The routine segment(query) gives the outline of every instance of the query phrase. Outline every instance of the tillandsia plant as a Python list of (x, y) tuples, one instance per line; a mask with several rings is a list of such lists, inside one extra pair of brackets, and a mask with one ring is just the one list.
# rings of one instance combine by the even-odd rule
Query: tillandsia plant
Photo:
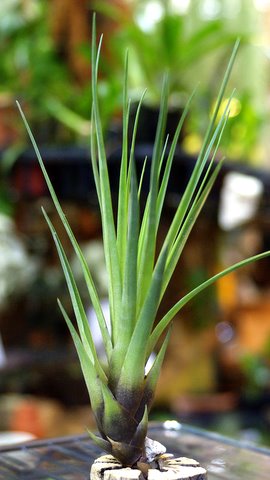
[[(168, 79), (165, 78), (162, 92), (159, 119), (150, 168), (149, 190), (144, 207), (140, 206), (145, 167), (137, 179), (135, 156), (136, 131), (143, 97), (138, 107), (133, 134), (130, 144), (128, 130), (130, 104), (128, 96), (126, 60), (123, 94), (123, 124), (122, 153), (119, 176), (119, 184), (116, 219), (114, 212), (104, 139), (102, 131), (98, 97), (98, 68), (101, 46), (101, 40), (97, 46), (94, 20), (92, 46), (92, 102), (91, 160), (102, 224), (105, 257), (107, 269), (110, 311), (110, 329), (106, 323), (100, 302), (89, 268), (57, 198), (29, 126), (22, 111), (22, 116), (34, 147), (54, 204), (80, 262), (91, 302), (95, 310), (103, 340), (106, 354), (105, 365), (98, 357), (85, 310), (68, 259), (58, 235), (47, 214), (43, 211), (57, 248), (71, 298), (77, 325), (73, 325), (62, 304), (58, 302), (76, 347), (100, 436), (90, 433), (91, 439), (104, 450), (110, 453), (125, 466), (134, 466), (141, 462), (150, 463), (156, 452), (151, 452), (151, 443), (147, 438), (148, 417), (161, 367), (169, 340), (171, 322), (177, 313), (194, 297), (223, 276), (236, 269), (270, 254), (266, 252), (240, 262), (215, 275), (185, 295), (156, 323), (157, 311), (190, 233), (222, 166), (222, 160), (216, 161), (217, 151), (229, 115), (229, 106), (220, 114), (220, 108), (237, 49), (235, 45), (217, 100), (214, 112), (206, 133), (204, 143), (191, 176), (177, 208), (161, 249), (157, 250), (157, 239), (170, 173), (179, 135), (191, 100), (187, 104), (173, 139), (169, 142), (165, 135), (166, 116), (168, 96)], [(150, 370), (146, 372), (146, 364), (153, 350), (157, 353)]]

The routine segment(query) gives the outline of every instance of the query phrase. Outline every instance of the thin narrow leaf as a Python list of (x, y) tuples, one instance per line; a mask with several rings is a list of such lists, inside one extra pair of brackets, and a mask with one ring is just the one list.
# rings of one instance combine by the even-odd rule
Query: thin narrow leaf
[(144, 445), (145, 438), (147, 434), (148, 422), (148, 409), (146, 403), (144, 406), (144, 412), (142, 417), (139, 423), (131, 443), (131, 445), (140, 447), (138, 446)]
[(125, 258), (123, 262), (124, 267), (122, 272), (123, 280), (121, 306), (121, 310), (114, 323), (115, 337), (114, 347), (111, 364), (114, 373), (120, 369), (126, 349), (130, 339), (136, 319), (137, 293), (137, 264), (138, 244), (139, 222), (139, 208), (138, 195), (137, 176), (136, 172), (134, 154), (137, 130), (140, 112), (145, 93), (145, 91), (141, 97), (136, 113), (133, 131), (129, 162), (128, 175), (126, 181), (126, 185), (128, 197), (128, 218), (126, 218), (126, 233), (127, 241), (125, 240), (126, 247)]
[(92, 87), (93, 109), (93, 114), (95, 126), (98, 155), (100, 186), (100, 205), (102, 224), (105, 257), (109, 278), (109, 294), (111, 313), (111, 323), (113, 339), (115, 341), (114, 320), (120, 317), (121, 306), (121, 274), (117, 246), (111, 192), (109, 177), (106, 154), (100, 116), (97, 88), (97, 81), (99, 58), (101, 43), (101, 39), (96, 53), (96, 31), (95, 16), (93, 17), (92, 34)]
[(138, 190), (138, 197), (140, 200), (142, 187), (145, 171), (148, 158), (146, 155), (145, 157), (141, 173), (140, 178), (140, 180)]
[(124, 274), (122, 302), (121, 314), (116, 326), (117, 330), (117, 337), (110, 364), (110, 368), (112, 369), (112, 375), (118, 376), (126, 353), (127, 347), (130, 341), (136, 322), (137, 292), (137, 262), (138, 244), (139, 222), (139, 213), (138, 192), (136, 171), (134, 161), (131, 162), (131, 190), (130, 195), (128, 235)]
[(163, 362), (168, 345), (170, 337), (171, 332), (171, 328), (169, 328), (161, 347), (158, 353), (150, 370), (147, 375), (145, 382), (145, 389), (154, 392), (159, 376), (160, 372)]
[(220, 109), (221, 104), (223, 100), (225, 92), (231, 73), (236, 57), (239, 48), (240, 42), (238, 38), (234, 45), (234, 46), (229, 62), (224, 75), (220, 89), (218, 94), (217, 99), (213, 113), (204, 139), (203, 144), (201, 151), (203, 155), (211, 137)]
[(138, 191), (136, 172), (134, 162), (132, 162), (131, 177), (130, 209), (129, 216), (128, 242), (125, 265), (125, 272), (122, 303), (122, 312), (123, 310), (121, 326), (123, 330), (123, 322), (130, 323), (128, 335), (124, 340), (127, 341), (131, 336), (136, 320), (137, 283), (137, 259), (138, 243), (139, 221), (139, 214)]
[(103, 406), (103, 397), (102, 392), (98, 378), (98, 374), (92, 362), (87, 353), (79, 336), (60, 301), (58, 299), (58, 304), (69, 329), (72, 338), (79, 358), (83, 374), (85, 380), (89, 395), (92, 407), (94, 412), (102, 410)]
[[(230, 102), (232, 97), (231, 97), (227, 104), (226, 108), (218, 126), (219, 128), (219, 125), (221, 129), (217, 128), (215, 133), (219, 134), (218, 135), (218, 138), (213, 152), (207, 168), (205, 174), (204, 174), (198, 187), (197, 192), (194, 199), (195, 204), (202, 193), (206, 183), (211, 173), (212, 168), (216, 158), (225, 127), (229, 118), (229, 110)], [(225, 159), (224, 156), (220, 163), (222, 163)]]
[(173, 246), (170, 251), (166, 268), (164, 275), (164, 281), (162, 291), (162, 295), (167, 287), (177, 264), (181, 254), (188, 239), (191, 231), (204, 205), (213, 186), (222, 167), (222, 160), (216, 166), (209, 179), (203, 191), (200, 196), (193, 204), (182, 226), (178, 236)]
[(225, 126), (227, 122), (228, 116), (224, 118), (223, 123), (219, 137), (204, 177), (202, 179), (195, 197), (192, 201), (192, 204), (183, 222), (172, 247), (171, 248), (168, 257), (164, 279), (162, 294), (162, 296), (167, 287), (178, 262), (184, 247), (189, 237), (189, 235), (210, 193), (223, 164), (224, 159), (221, 159), (214, 169), (212, 173), (211, 172), (216, 156)]
[(158, 176), (158, 181), (160, 178), (160, 174), (161, 176), (162, 169), (166, 156), (167, 149), (169, 140), (169, 135), (167, 135), (165, 140), (159, 163)]
[(133, 127), (131, 144), (130, 153), (129, 166), (131, 166), (131, 163), (134, 162), (135, 147), (136, 143), (136, 139), (139, 121), (141, 109), (142, 107), (146, 92), (146, 89), (145, 89), (142, 94), (138, 105), (136, 111), (135, 119)]
[(262, 259), (270, 256), (270, 251), (267, 251), (260, 254), (250, 257), (235, 264), (225, 269), (204, 282), (195, 288), (178, 301), (167, 313), (160, 321), (155, 328), (152, 333), (149, 340), (149, 351), (153, 350), (158, 340), (164, 331), (168, 326), (177, 313), (193, 298), (205, 289), (215, 283), (216, 281), (230, 273), (251, 263)]
[(106, 323), (93, 279), (83, 254), (63, 211), (49, 177), (44, 164), (39, 150), (28, 123), (22, 110), (18, 102), (17, 103), (19, 110), (35, 152), (41, 169), (55, 207), (63, 225), (67, 233), (81, 266), (91, 301), (94, 309), (96, 313), (104, 344), (108, 359), (112, 350), (111, 342)]
[[(146, 339), (149, 338), (154, 322), (159, 304), (164, 271), (168, 252), (164, 251), (162, 256), (159, 259), (155, 267), (151, 283), (145, 301), (138, 319), (128, 348), (120, 375), (118, 385), (120, 390), (124, 385), (126, 389), (139, 387), (142, 383), (144, 376), (145, 366), (147, 351), (147, 344)], [(134, 369), (134, 364), (137, 367)]]
[(92, 105), (91, 118), (91, 132), (90, 139), (91, 157), (91, 161), (93, 173), (98, 200), (99, 204), (101, 203), (100, 184), (99, 172), (98, 169), (97, 154), (96, 135), (94, 118), (93, 107)]
[(157, 226), (159, 223), (160, 219), (167, 189), (171, 171), (171, 169), (176, 149), (181, 131), (185, 120), (190, 108), (190, 105), (195, 94), (195, 90), (194, 90), (185, 106), (184, 110), (178, 123), (177, 128), (174, 135), (167, 159), (164, 173), (162, 179), (161, 185), (159, 190), (157, 206)]
[(157, 207), (158, 185), (160, 166), (160, 161), (162, 157), (163, 142), (167, 116), (168, 94), (168, 78), (165, 76), (161, 96), (161, 103), (156, 135), (152, 157), (150, 177), (149, 202), (149, 208), (145, 208), (146, 220), (142, 224), (146, 226), (141, 230), (141, 234), (139, 240), (139, 261), (138, 280), (140, 287), (140, 295), (138, 299), (139, 311), (143, 304), (150, 284), (154, 265), (156, 246)]
[(85, 350), (95, 366), (102, 381), (107, 381), (107, 378), (100, 364), (90, 329), (88, 319), (85, 312), (80, 296), (74, 277), (62, 245), (54, 228), (49, 218), (43, 208), (43, 213), (49, 227), (57, 249), (60, 260), (67, 284), (79, 331), (82, 343)]
[(128, 208), (128, 184), (127, 180), (128, 162), (128, 136), (129, 120), (130, 102), (128, 102), (127, 93), (128, 65), (128, 55), (126, 55), (125, 64), (123, 95), (123, 119), (122, 148), (122, 152), (120, 172), (119, 180), (118, 203), (117, 228), (117, 245), (122, 275), (123, 277), (123, 271), (124, 265), (120, 262), (125, 258), (126, 246), (126, 231)]
[(217, 145), (219, 145), (224, 127), (227, 120), (227, 114), (230, 102), (230, 98), (229, 100), (227, 106), (219, 122), (214, 131), (207, 147), (202, 156), (202, 149), (197, 160), (191, 176), (176, 211), (165, 240), (162, 249), (166, 248), (170, 251), (180, 230), (185, 219), (185, 217), (190, 208), (192, 208), (192, 203), (196, 194), (196, 191), (201, 184), (204, 184), (204, 170), (213, 148), (217, 140)]
[(112, 454), (112, 446), (110, 442), (101, 437), (94, 434), (94, 433), (87, 429), (88, 434), (95, 445), (96, 445), (102, 450), (103, 450), (109, 454)]
[(139, 458), (143, 455), (144, 449), (144, 444), (141, 445), (140, 448), (129, 443), (122, 442), (116, 442), (111, 439), (110, 440), (110, 441), (112, 445), (112, 455), (119, 460), (119, 461), (122, 465), (127, 467), (131, 467), (136, 464)]
[[(171, 332), (171, 328), (169, 328), (161, 347), (156, 357), (152, 366), (145, 379), (144, 393), (141, 401), (141, 405), (138, 410), (140, 412), (146, 404), (148, 410), (150, 410), (154, 397), (155, 392), (161, 369), (169, 341)], [(147, 354), (150, 355), (150, 352)]]

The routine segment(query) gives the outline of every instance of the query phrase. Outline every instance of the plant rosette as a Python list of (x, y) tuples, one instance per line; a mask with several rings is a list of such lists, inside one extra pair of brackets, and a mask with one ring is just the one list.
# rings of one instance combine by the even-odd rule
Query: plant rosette
[[(194, 478), (205, 478), (206, 472), (193, 461), (174, 459), (165, 454), (165, 450), (147, 437), (149, 411), (153, 402), (155, 389), (169, 340), (173, 318), (188, 302), (223, 276), (245, 265), (268, 256), (270, 252), (265, 252), (241, 261), (214, 275), (183, 296), (157, 321), (157, 313), (161, 302), (192, 229), (217, 177), (223, 162), (217, 159), (218, 149), (229, 114), (230, 99), (225, 110), (219, 112), (238, 47), (236, 43), (222, 82), (213, 113), (196, 164), (177, 207), (162, 246), (158, 249), (158, 234), (173, 160), (182, 126), (190, 106), (192, 95), (183, 112), (172, 140), (168, 141), (165, 130), (168, 102), (168, 79), (165, 75), (161, 97), (160, 112), (150, 166), (150, 176), (147, 200), (142, 202), (141, 193), (147, 158), (139, 177), (136, 166), (135, 153), (136, 135), (144, 93), (137, 109), (131, 142), (129, 136), (130, 103), (127, 86), (128, 64), (126, 59), (123, 93), (123, 121), (122, 152), (119, 175), (119, 184), (116, 217), (112, 196), (98, 95), (98, 66), (102, 41), (96, 46), (95, 16), (93, 20), (92, 64), (91, 163), (100, 211), (105, 259), (108, 276), (108, 293), (110, 309), (110, 323), (108, 327), (91, 271), (60, 204), (48, 175), (30, 128), (20, 107), (21, 114), (34, 148), (54, 204), (81, 266), (90, 300), (97, 317), (106, 355), (105, 361), (98, 356), (84, 305), (70, 263), (58, 234), (46, 212), (42, 209), (55, 243), (66, 280), (75, 317), (75, 326), (59, 299), (59, 306), (69, 329), (77, 351), (99, 434), (88, 433), (93, 442), (105, 452), (118, 468), (108, 469), (99, 466), (104, 460), (97, 460), (91, 472), (104, 471), (104, 477), (119, 475), (123, 478), (133, 478), (133, 475), (156, 476), (175, 479)], [(150, 369), (145, 369), (149, 359), (154, 351), (155, 357)], [(195, 476), (187, 475), (187, 470), (195, 472)]]

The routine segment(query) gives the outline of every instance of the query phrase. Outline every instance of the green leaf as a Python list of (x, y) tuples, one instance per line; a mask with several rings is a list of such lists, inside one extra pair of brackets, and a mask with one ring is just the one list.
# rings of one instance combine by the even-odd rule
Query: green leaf
[(149, 289), (147, 293), (146, 298), (137, 322), (127, 351), (119, 378), (118, 387), (120, 391), (125, 388), (128, 390), (139, 388), (142, 384), (144, 378), (147, 349), (147, 340), (151, 332), (159, 304), (160, 300), (163, 277), (167, 256), (166, 249), (159, 259), (155, 267)]
[(102, 225), (105, 257), (109, 278), (109, 296), (111, 312), (111, 323), (113, 339), (113, 343), (115, 342), (116, 333), (114, 329), (114, 323), (119, 316), (121, 311), (121, 276), (117, 245), (110, 184), (107, 161), (99, 109), (97, 86), (97, 81), (99, 58), (101, 43), (101, 39), (96, 53), (96, 32), (95, 17), (93, 17), (92, 34), (92, 87), (93, 109), (93, 116), (95, 127), (98, 156), (99, 175), (100, 183), (100, 206)]
[[(138, 246), (139, 222), (139, 201), (138, 194), (137, 177), (134, 154), (137, 130), (141, 108), (145, 93), (143, 92), (136, 112), (129, 158), (129, 165), (124, 195), (127, 195), (127, 202), (128, 214), (125, 220), (125, 237), (123, 240), (125, 244), (125, 257), (122, 270), (123, 281), (121, 305), (121, 312), (114, 322), (115, 338), (114, 347), (111, 359), (110, 366), (113, 378), (120, 371), (126, 351), (128, 345), (136, 322), (137, 302), (137, 268)], [(120, 189), (119, 193), (120, 197), (123, 193)]]
[(153, 151), (150, 176), (149, 203), (149, 208), (145, 209), (146, 220), (142, 222), (145, 228), (141, 229), (141, 234), (139, 240), (138, 284), (140, 285), (138, 301), (138, 312), (143, 304), (150, 284), (154, 265), (156, 246), (157, 216), (157, 205), (159, 170), (160, 162), (162, 157), (163, 141), (167, 115), (168, 95), (168, 78), (165, 76), (161, 96), (161, 103), (156, 135)]
[[(148, 373), (145, 380), (145, 390), (147, 391), (154, 392), (156, 387), (160, 372), (163, 362), (168, 345), (170, 339), (171, 331), (171, 324), (170, 326), (160, 349), (149, 372)], [(148, 350), (148, 355), (153, 352), (152, 351)], [(149, 407), (150, 409), (150, 404)]]
[(134, 466), (140, 457), (142, 456), (144, 448), (144, 444), (141, 445), (140, 448), (129, 443), (126, 443), (122, 441), (118, 442), (114, 441), (111, 438), (110, 440), (112, 447), (112, 455), (119, 460), (122, 465), (126, 467), (130, 467)]
[(56, 246), (62, 267), (66, 280), (75, 315), (82, 343), (84, 348), (95, 367), (102, 380), (107, 382), (107, 378), (102, 368), (98, 359), (95, 347), (90, 329), (88, 319), (85, 312), (80, 296), (74, 277), (65, 253), (63, 247), (51, 222), (44, 209), (42, 209), (44, 215), (49, 227)]
[(91, 439), (94, 443), (96, 445), (101, 449), (108, 453), (108, 454), (112, 454), (112, 446), (109, 440), (105, 440), (105, 439), (94, 434), (94, 433), (87, 429), (87, 431)]
[(171, 170), (172, 165), (175, 154), (176, 148), (178, 144), (180, 134), (185, 120), (190, 108), (190, 105), (196, 91), (194, 90), (187, 103), (181, 116), (171, 144), (169, 152), (166, 163), (165, 170), (163, 175), (161, 184), (158, 195), (157, 208), (157, 226), (159, 223), (160, 219), (167, 189), (170, 176)]
[(144, 406), (144, 412), (142, 417), (138, 425), (135, 433), (132, 439), (131, 444), (131, 445), (141, 447), (139, 446), (144, 445), (144, 442), (147, 434), (148, 422), (148, 409), (146, 403)]
[[(227, 120), (227, 112), (230, 101), (229, 99), (227, 106), (207, 146), (202, 148), (188, 183), (178, 206), (162, 247), (161, 252), (166, 248), (169, 252), (169, 256), (171, 255), (171, 251), (182, 227), (187, 215), (196, 203), (196, 193), (198, 189), (201, 190), (209, 172), (208, 169), (204, 175), (204, 171), (208, 160), (216, 141), (217, 142), (212, 161), (214, 160), (222, 135), (223, 130)], [(166, 288), (169, 279), (166, 280), (168, 281), (164, 283), (164, 289)]]
[[(154, 397), (155, 392), (161, 369), (170, 338), (171, 330), (171, 325), (167, 333), (160, 349), (156, 357), (152, 366), (145, 379), (144, 384), (144, 390), (143, 395), (141, 400), (141, 404), (135, 417), (136, 419), (138, 414), (140, 418), (140, 416), (143, 409), (147, 406), (147, 410), (150, 411)], [(151, 354), (150, 349), (147, 353), (148, 357)]]
[(136, 429), (136, 430), (129, 443), (112, 441), (114, 440), (109, 439), (111, 443), (112, 449), (112, 454), (124, 465), (129, 466), (133, 466), (139, 458), (143, 456), (144, 452), (146, 433), (147, 435), (148, 420), (148, 416), (147, 407), (145, 407), (143, 416), (141, 420)]
[(238, 49), (239, 49), (240, 40), (238, 39), (235, 43), (229, 62), (224, 75), (218, 95), (214, 111), (211, 118), (204, 140), (203, 145), (201, 151), (201, 155), (203, 155), (211, 138), (212, 134), (220, 109), (221, 104), (223, 100), (225, 92), (231, 73), (234, 64)]
[(138, 188), (134, 160), (131, 163), (131, 186), (129, 212), (128, 239), (127, 244), (125, 264), (122, 300), (122, 305), (120, 317), (117, 323), (117, 338), (112, 355), (110, 366), (112, 369), (112, 375), (117, 377), (121, 368), (136, 322), (137, 296), (137, 264), (138, 242), (139, 220)]
[(117, 245), (122, 275), (123, 277), (123, 272), (124, 266), (121, 260), (125, 258), (126, 246), (126, 235), (128, 208), (128, 184), (127, 180), (128, 162), (128, 131), (129, 119), (130, 103), (127, 98), (127, 89), (128, 67), (128, 54), (125, 61), (124, 87), (123, 90), (123, 115), (122, 151), (119, 181), (118, 201), (117, 220)]
[(162, 290), (162, 296), (166, 289), (170, 280), (185, 246), (188, 240), (191, 231), (204, 205), (221, 169), (223, 163), (221, 160), (216, 166), (209, 179), (205, 187), (198, 198), (194, 201), (187, 215), (175, 241), (170, 251), (164, 275), (164, 278)]
[(104, 406), (104, 410), (101, 417), (102, 427), (103, 431), (109, 439), (116, 441), (120, 441), (126, 443), (130, 443), (137, 428), (138, 424), (127, 409), (118, 402), (106, 384), (101, 383)]
[[(122, 156), (120, 170), (120, 174), (118, 198), (118, 213), (117, 238), (120, 261), (126, 257), (126, 244), (128, 220), (128, 209), (130, 189), (130, 167), (132, 162), (134, 162), (134, 154), (136, 139), (139, 118), (143, 100), (145, 95), (145, 90), (141, 97), (137, 108), (133, 127), (131, 145), (129, 156), (129, 164), (128, 161), (128, 125), (130, 106), (130, 102), (128, 103), (128, 107), (123, 109), (123, 125)], [(124, 269), (124, 262), (121, 263), (122, 268), (122, 273)]]
[(103, 411), (103, 398), (101, 386), (101, 382), (99, 380), (98, 374), (93, 363), (86, 350), (78, 334), (73, 325), (60, 301), (58, 300), (59, 307), (66, 322), (75, 345), (80, 362), (84, 378), (88, 391), (91, 403), (92, 408), (96, 417), (96, 412)]
[(146, 166), (148, 159), (148, 158), (146, 155), (145, 157), (141, 173), (140, 178), (140, 180), (138, 190), (138, 197), (140, 200), (141, 194), (142, 186), (145, 172)]
[[(210, 193), (223, 164), (223, 159), (216, 165), (212, 173), (212, 169), (225, 126), (227, 122), (228, 116), (227, 114), (221, 121), (215, 133), (219, 132), (219, 137), (207, 169), (199, 184), (198, 189), (187, 212), (183, 220), (179, 218), (179, 230), (169, 251), (163, 285), (162, 294), (164, 293), (167, 287), (178, 262), (184, 247), (189, 237), (189, 235)], [(208, 159), (209, 149), (206, 153)], [(166, 246), (167, 238), (164, 243)]]
[(17, 103), (18, 107), (35, 152), (41, 169), (47, 185), (52, 199), (58, 214), (67, 233), (81, 266), (86, 284), (93, 307), (96, 313), (104, 344), (108, 359), (110, 356), (112, 346), (106, 323), (101, 306), (91, 273), (90, 272), (86, 261), (83, 255), (80, 247), (66, 218), (66, 217), (59, 202), (47, 172), (37, 145), (25, 116), (18, 102)]
[(251, 263), (265, 258), (270, 255), (270, 251), (267, 251), (260, 254), (250, 257), (239, 262), (225, 269), (204, 282), (187, 294), (176, 303), (164, 316), (157, 325), (153, 331), (150, 337), (149, 342), (149, 350), (153, 350), (159, 338), (178, 312), (193, 298), (205, 289), (215, 283), (216, 281), (230, 273)]
[(99, 204), (101, 203), (100, 182), (98, 167), (97, 154), (96, 135), (94, 117), (93, 107), (92, 105), (91, 118), (91, 133), (90, 138), (91, 156), (91, 160), (92, 168), (95, 184)]

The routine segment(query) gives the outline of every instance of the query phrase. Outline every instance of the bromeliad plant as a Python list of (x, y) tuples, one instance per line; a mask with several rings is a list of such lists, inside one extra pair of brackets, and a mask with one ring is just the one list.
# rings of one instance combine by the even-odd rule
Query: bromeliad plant
[[(93, 21), (92, 62), (92, 116), (91, 151), (92, 167), (102, 223), (105, 257), (109, 280), (110, 328), (107, 326), (92, 276), (85, 259), (62, 209), (46, 171), (37, 146), (23, 113), (21, 113), (35, 150), (55, 206), (80, 262), (91, 301), (96, 313), (106, 352), (106, 365), (102, 363), (98, 357), (85, 310), (67, 257), (61, 242), (47, 214), (43, 211), (56, 245), (67, 283), (77, 323), (76, 329), (59, 300), (59, 305), (68, 326), (78, 354), (100, 436), (90, 433), (93, 440), (104, 450), (112, 454), (125, 466), (133, 466), (140, 462), (150, 462), (152, 455), (146, 452), (148, 417), (161, 367), (169, 340), (171, 321), (187, 302), (221, 277), (242, 266), (264, 257), (270, 253), (266, 252), (238, 263), (207, 280), (184, 296), (155, 324), (157, 311), (190, 233), (222, 166), (222, 160), (216, 163), (216, 154), (229, 113), (229, 104), (220, 117), (219, 110), (237, 50), (236, 44), (225, 74), (218, 97), (215, 110), (206, 133), (205, 140), (194, 169), (174, 216), (161, 249), (157, 252), (157, 237), (173, 159), (182, 125), (189, 108), (190, 101), (185, 109), (173, 139), (169, 143), (165, 136), (165, 129), (168, 94), (168, 81), (165, 77), (161, 98), (160, 114), (151, 162), (149, 191), (144, 208), (140, 208), (145, 165), (138, 180), (135, 161), (135, 146), (136, 132), (142, 99), (138, 107), (131, 144), (128, 143), (129, 103), (127, 89), (127, 61), (123, 93), (123, 126), (122, 155), (119, 176), (117, 215), (115, 220), (105, 147), (100, 116), (98, 96), (98, 67), (101, 43), (96, 48), (95, 25)], [(152, 351), (156, 351), (156, 357), (149, 371), (144, 369)]]

